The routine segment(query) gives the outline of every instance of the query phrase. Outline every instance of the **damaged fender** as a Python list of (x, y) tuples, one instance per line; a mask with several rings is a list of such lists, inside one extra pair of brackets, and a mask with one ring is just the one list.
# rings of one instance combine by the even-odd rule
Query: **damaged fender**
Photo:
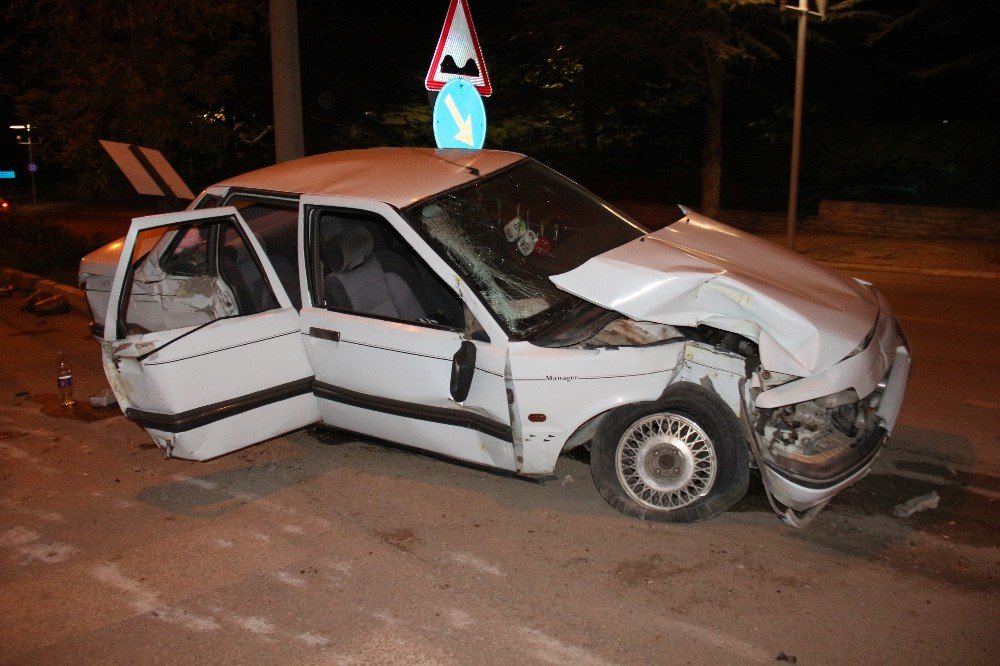
[(834, 495), (863, 476), (898, 416), (909, 367), (909, 355), (905, 340), (887, 303), (870, 285), (849, 278), (790, 251), (692, 212), (680, 221), (590, 259), (576, 269), (550, 278), (562, 290), (638, 321), (685, 327), (705, 326), (739, 335), (756, 343), (761, 367), (754, 371), (739, 354), (729, 358), (718, 349), (688, 343), (681, 372), (687, 380), (710, 385), (740, 417), (773, 506), (786, 522), (801, 527)]
[(801, 378), (831, 367), (856, 349), (871, 331), (880, 307), (872, 289), (788, 250), (692, 212), (674, 224), (592, 258), (578, 268), (550, 278), (559, 288), (606, 308), (619, 312), (633, 319), (682, 326), (705, 325), (744, 336), (758, 343), (763, 368)]

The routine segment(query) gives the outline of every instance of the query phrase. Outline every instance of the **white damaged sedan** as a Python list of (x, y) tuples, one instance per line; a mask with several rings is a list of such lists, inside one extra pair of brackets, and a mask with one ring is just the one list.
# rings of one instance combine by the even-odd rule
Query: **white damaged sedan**
[(842, 276), (803, 257), (692, 212), (657, 233), (646, 230), (575, 183), (523, 155), (503, 152), (381, 148), (318, 155), (251, 172), (209, 188), (184, 212), (135, 219), (127, 237), (83, 258), (80, 277), (101, 336), (105, 373), (126, 416), (144, 427), (165, 455), (203, 461), (311, 424), (323, 424), (535, 478), (551, 476), (559, 454), (582, 445), (590, 448), (593, 479), (607, 502), (626, 514), (650, 520), (689, 522), (718, 516), (745, 494), (750, 474), (759, 472), (772, 506), (786, 522), (801, 526), (837, 493), (865, 475), (899, 413), (910, 362), (906, 340), (885, 299), (869, 284)]

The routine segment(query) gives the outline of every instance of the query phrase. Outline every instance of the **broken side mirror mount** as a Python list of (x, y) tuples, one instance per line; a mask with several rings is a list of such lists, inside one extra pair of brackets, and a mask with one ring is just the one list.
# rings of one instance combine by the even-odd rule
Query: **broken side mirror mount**
[(463, 304), (464, 332), (464, 338), (474, 340), (481, 342), (490, 343), (490, 337), (474, 315), (469, 309), (467, 304)]
[(456, 402), (461, 403), (465, 401), (470, 391), (475, 369), (476, 355), (476, 345), (470, 340), (463, 340), (459, 349), (454, 356), (452, 365), (450, 387), (451, 396)]

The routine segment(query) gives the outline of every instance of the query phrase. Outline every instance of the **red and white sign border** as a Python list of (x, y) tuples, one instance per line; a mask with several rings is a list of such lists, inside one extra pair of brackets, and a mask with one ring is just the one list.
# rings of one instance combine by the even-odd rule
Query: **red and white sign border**
[[(479, 42), (468, 5), (468, 0), (451, 0), (444, 24), (425, 81), (426, 90), (439, 91), (449, 80), (440, 80), (436, 79), (443, 56), (444, 47), (460, 2), (468, 25), (475, 56), (483, 78), (483, 84), (474, 86), (481, 96), (488, 97), (492, 95), (492, 88), (485, 62), (482, 55)], [(472, 78), (461, 75), (457, 75), (467, 79)]]

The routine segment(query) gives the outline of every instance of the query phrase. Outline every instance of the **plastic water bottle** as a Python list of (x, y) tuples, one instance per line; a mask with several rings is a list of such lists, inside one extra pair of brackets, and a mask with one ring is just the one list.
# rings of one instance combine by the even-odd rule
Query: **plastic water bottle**
[(65, 359), (62, 350), (57, 353), (57, 385), (60, 405), (65, 408), (69, 408), (74, 404), (72, 371), (70, 365)]

